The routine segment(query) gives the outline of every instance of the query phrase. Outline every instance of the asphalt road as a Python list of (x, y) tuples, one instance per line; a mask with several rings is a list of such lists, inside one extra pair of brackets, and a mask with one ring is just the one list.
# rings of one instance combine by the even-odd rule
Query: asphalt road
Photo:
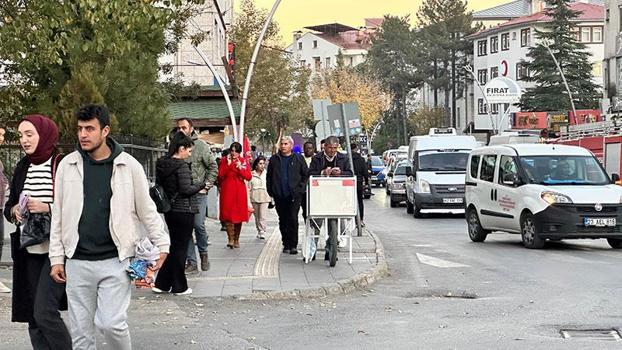
[[(622, 251), (614, 251), (603, 241), (580, 240), (549, 244), (545, 250), (528, 250), (522, 247), (519, 235), (491, 234), (485, 243), (473, 243), (468, 239), (464, 217), (455, 215), (435, 215), (417, 220), (405, 213), (405, 207), (390, 208), (383, 189), (374, 189), (376, 195), (366, 202), (366, 220), (368, 227), (376, 232), (383, 242), (391, 275), (366, 290), (343, 296), (314, 299), (279, 301), (246, 301), (186, 298), (162, 299), (149, 295), (133, 302), (130, 314), (134, 347), (138, 349), (161, 348), (194, 349), (314, 349), (318, 348), (341, 349), (595, 349), (618, 348), (622, 342), (588, 338), (562, 338), (561, 329), (615, 329), (622, 326), (619, 267), (622, 262)], [(2, 315), (0, 338), (11, 339), (13, 343), (2, 342), (0, 347), (8, 349), (24, 348), (27, 335), (24, 328), (9, 324)], [(0, 312), (4, 314), (6, 305), (0, 305)]]

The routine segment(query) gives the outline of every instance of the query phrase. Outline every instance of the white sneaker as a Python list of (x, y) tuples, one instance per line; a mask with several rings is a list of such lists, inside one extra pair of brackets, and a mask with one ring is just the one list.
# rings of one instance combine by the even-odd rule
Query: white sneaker
[(259, 239), (265, 239), (265, 233), (263, 232), (258, 232), (257, 237)]
[(0, 283), (0, 293), (11, 293), (11, 289), (1, 282)]
[(186, 288), (188, 289), (183, 292), (177, 293), (172, 293), (175, 295), (180, 296), (193, 294), (191, 293), (193, 292), (191, 288)]
[(159, 294), (167, 293), (170, 291), (165, 291), (160, 289), (156, 287), (152, 287), (151, 289), (154, 293)]

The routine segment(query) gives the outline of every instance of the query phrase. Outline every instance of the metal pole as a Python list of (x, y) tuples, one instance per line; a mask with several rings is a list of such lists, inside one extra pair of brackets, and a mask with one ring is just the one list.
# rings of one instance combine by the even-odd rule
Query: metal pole
[(573, 97), (566, 79), (564, 74), (555, 56), (549, 46), (548, 43), (544, 42), (542, 44), (547, 50), (551, 56), (561, 76), (562, 80), (564, 84), (570, 100), (571, 106), (573, 113), (575, 124), (577, 124), (577, 115), (573, 99)]
[[(349, 126), (346, 119), (345, 110), (345, 105), (340, 103), (341, 109), (341, 114), (343, 126), (344, 133), (346, 140), (346, 144), (348, 157), (350, 166), (354, 175), (354, 169), (352, 153), (350, 139)], [(357, 236), (362, 236), (362, 229), (360, 217), (359, 206), (357, 205), (356, 217), (357, 227)], [(357, 196), (357, 202), (358, 200), (358, 194)]]
[(487, 107), (487, 114), (489, 117), (491, 121), (493, 133), (495, 131), (494, 121), (491, 113), (491, 107), (490, 103), (489, 103), (485, 92), (479, 81), (472, 68), (468, 65), (467, 65), (463, 67), (467, 72), (471, 74), (473, 78), (480, 90), (486, 103)]
[(240, 129), (239, 131), (240, 137), (244, 137), (244, 127), (247, 101), (249, 93), (251, 80), (254, 68), (261, 45), (270, 23), (281, 1), (282, 0), (275, 0), (275, 1), (258, 38), (249, 66), (245, 82), (243, 93), (241, 109), (240, 116)]
[(232, 105), (227, 91), (223, 80), (220, 75), (207, 57), (197, 46), (193, 46), (195, 50), (203, 60), (217, 80), (222, 92), (228, 108), (231, 122), (233, 127), (234, 141), (239, 141), (240, 139), (238, 133), (236, 120)]

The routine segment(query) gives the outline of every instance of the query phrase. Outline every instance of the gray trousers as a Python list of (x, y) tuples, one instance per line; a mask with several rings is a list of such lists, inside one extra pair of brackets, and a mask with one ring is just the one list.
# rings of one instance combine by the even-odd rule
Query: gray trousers
[(67, 260), (66, 265), (67, 280), (66, 289), (68, 299), (71, 336), (74, 350), (96, 350), (96, 327), (102, 331), (108, 348), (118, 350), (131, 350), (131, 342), (127, 321), (127, 310), (129, 306), (131, 294), (131, 285), (129, 276), (125, 270), (129, 264), (129, 259), (119, 262), (118, 258), (96, 261), (91, 261), (71, 259)]

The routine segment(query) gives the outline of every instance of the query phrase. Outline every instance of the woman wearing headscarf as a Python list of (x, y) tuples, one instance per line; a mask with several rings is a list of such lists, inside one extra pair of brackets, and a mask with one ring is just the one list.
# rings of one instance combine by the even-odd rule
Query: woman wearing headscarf
[(13, 267), (12, 322), (27, 322), (31, 343), (34, 349), (71, 349), (71, 338), (58, 310), (66, 309), (65, 284), (56, 283), (50, 276), (50, 262), (48, 257), (50, 226), (50, 215), (54, 195), (53, 180), (57, 166), (61, 158), (56, 148), (59, 136), (57, 125), (50, 119), (41, 115), (27, 115), (18, 125), (20, 144), (26, 155), (16, 166), (10, 186), (10, 196), (4, 210), (5, 217), (16, 225), (17, 229), (11, 236), (11, 246)]
[(242, 223), (247, 222), (249, 218), (249, 209), (246, 182), (251, 180), (250, 166), (242, 154), (242, 145), (237, 142), (233, 142), (229, 149), (230, 152), (228, 156), (221, 159), (219, 165), (218, 181), (220, 185), (220, 201), (219, 205), (220, 213), (220, 220), (225, 223), (228, 239), (227, 247), (231, 249), (240, 247), (239, 239), (241, 231)]
[(156, 182), (162, 186), (170, 201), (171, 210), (165, 213), (165, 220), (168, 227), (171, 243), (170, 252), (158, 274), (155, 283), (155, 287), (151, 289), (156, 293), (170, 292), (176, 295), (188, 295), (192, 293), (192, 289), (188, 285), (184, 270), (188, 245), (191, 239), (194, 225), (194, 216), (198, 211), (198, 203), (195, 195), (209, 185), (205, 183), (193, 184), (190, 165), (184, 161), (191, 156), (192, 148), (194, 144), (193, 140), (182, 132), (177, 132), (172, 139), (166, 156), (159, 159), (156, 164)]

